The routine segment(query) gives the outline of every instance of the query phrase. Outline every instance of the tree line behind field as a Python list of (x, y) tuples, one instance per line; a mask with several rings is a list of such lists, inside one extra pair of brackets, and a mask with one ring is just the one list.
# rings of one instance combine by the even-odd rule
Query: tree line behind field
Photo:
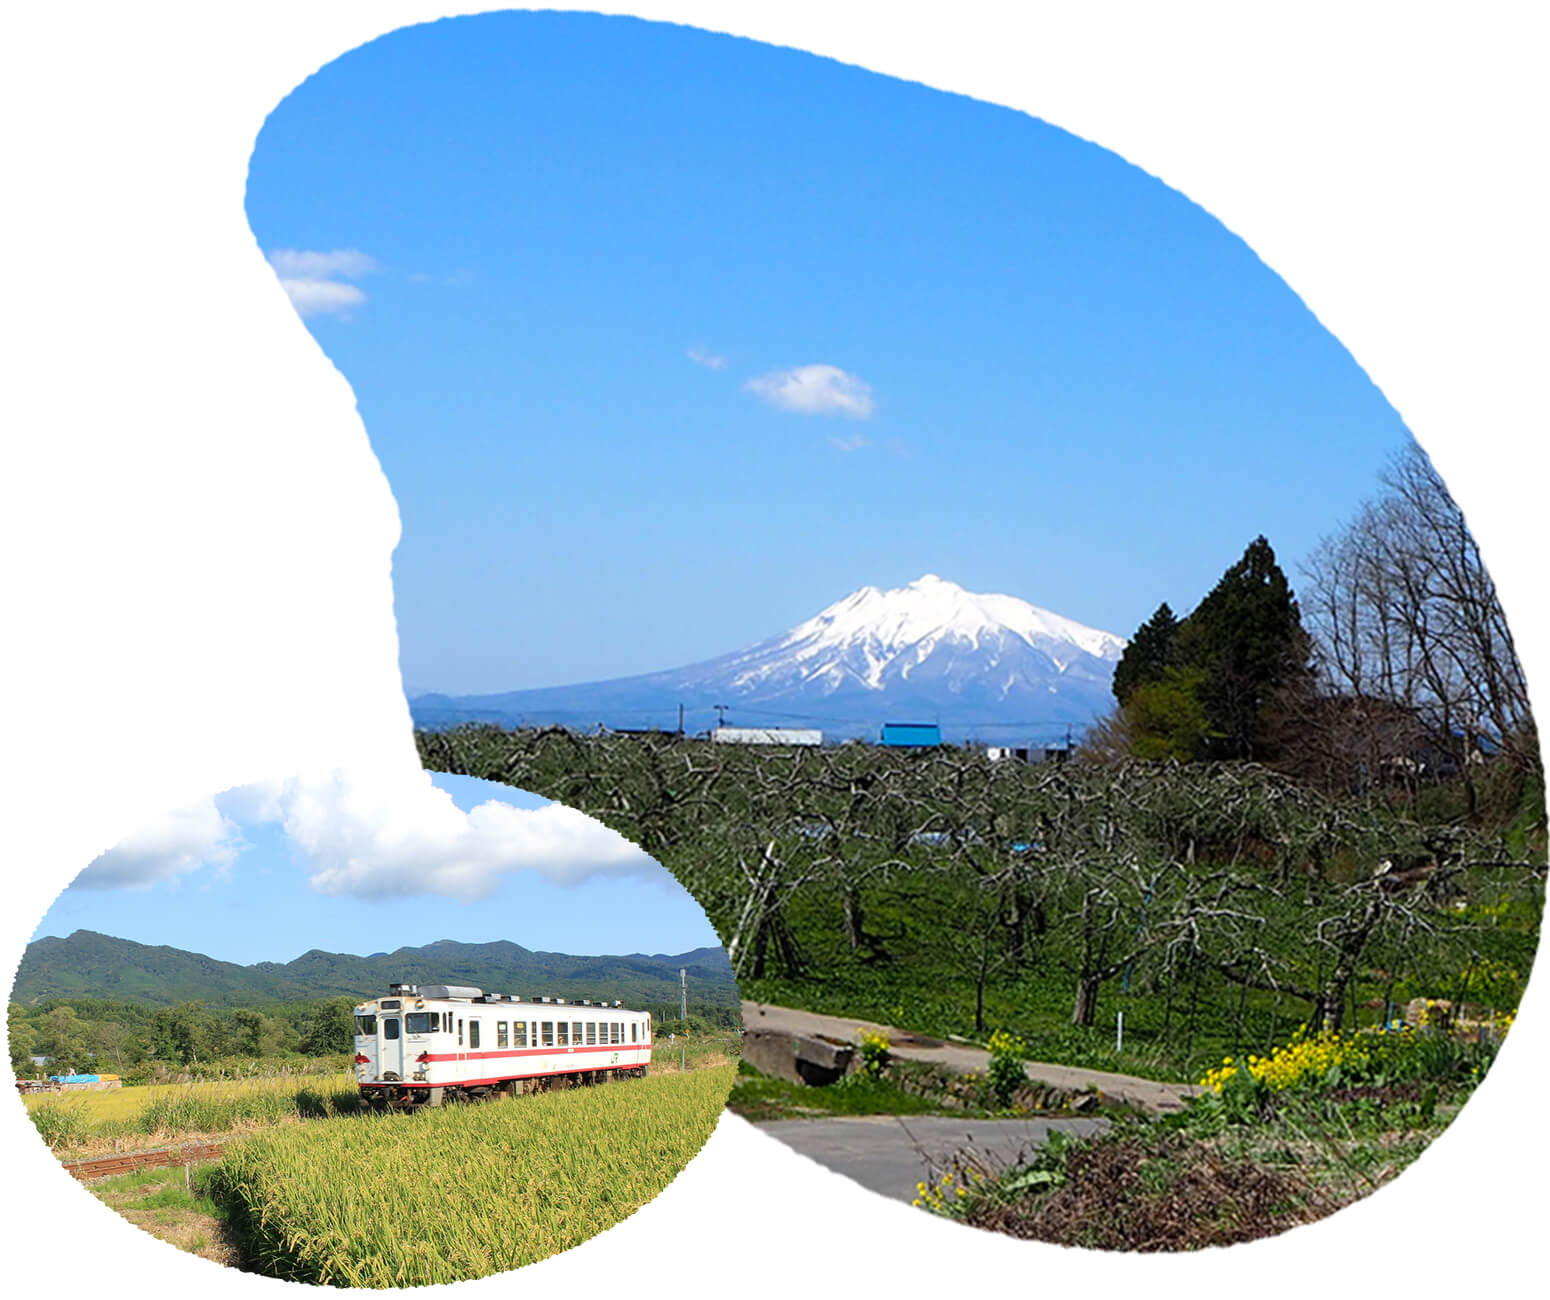
[[(255, 1066), (280, 1068), (303, 1061), (327, 1060), (343, 1069), (354, 1050), (353, 1008), (360, 999), (340, 996), (305, 1002), (271, 1003), (261, 1007), (209, 1008), (195, 1000), (168, 1007), (87, 998), (50, 1000), (30, 1008), (12, 1001), (7, 1009), (11, 1067), (19, 1078), (39, 1075), (33, 1056), (48, 1057), (47, 1074), (78, 1072), (115, 1073), (132, 1082), (172, 1069), (216, 1074), (249, 1071)], [(679, 1021), (680, 1003), (641, 1005), (665, 1031), (716, 1032), (738, 1023), (737, 1006), (690, 1001), (688, 1022)]]

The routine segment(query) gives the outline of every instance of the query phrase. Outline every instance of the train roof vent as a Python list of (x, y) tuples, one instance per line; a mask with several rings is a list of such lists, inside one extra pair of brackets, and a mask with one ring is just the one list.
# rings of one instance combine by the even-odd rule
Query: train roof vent
[(469, 986), (427, 985), (421, 991), (421, 996), (436, 999), (448, 999), (471, 1000), (483, 997), (482, 989)]
[(418, 994), (418, 985), (411, 983), (391, 983), (389, 986), (389, 994), (397, 996), (410, 995), (410, 996)]

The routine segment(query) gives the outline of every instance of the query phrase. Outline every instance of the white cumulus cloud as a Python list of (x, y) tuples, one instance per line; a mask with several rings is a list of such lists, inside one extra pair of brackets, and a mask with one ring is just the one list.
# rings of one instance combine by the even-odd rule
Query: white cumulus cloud
[(515, 871), (536, 871), (563, 885), (607, 873), (654, 875), (661, 869), (635, 845), (587, 815), (559, 804), (525, 810), (500, 801), (487, 801), (464, 813), (448, 795), (428, 782), (391, 789), (359, 786), (340, 778), (295, 789), (285, 801), (284, 831), (310, 863), (310, 884), (320, 892), (370, 898), (431, 894), (469, 901), (489, 896), (498, 888), (502, 876)]
[(162, 816), (99, 856), (76, 879), (70, 887), (80, 889), (148, 888), (160, 881), (167, 881), (206, 866), (225, 869), (246, 846), (236, 824), (223, 815), (212, 798)]
[(663, 870), (634, 844), (589, 816), (557, 803), (530, 810), (492, 799), (465, 812), (423, 772), (395, 781), (358, 781), (338, 773), (241, 787), (159, 820), (97, 858), (71, 886), (80, 889), (146, 888), (208, 866), (224, 871), (247, 846), (239, 825), (280, 824), (296, 858), (305, 864), (310, 886), (322, 893), (370, 899), (424, 895), (471, 901), (491, 896), (510, 872), (536, 871), (558, 884), (573, 884), (603, 873), (657, 879)]
[(366, 293), (348, 281), (370, 274), (378, 268), (375, 260), (359, 250), (347, 249), (329, 251), (278, 249), (269, 251), (267, 257), (291, 303), (304, 318), (325, 314), (342, 315), (366, 301)]
[(702, 345), (696, 345), (689, 348), (686, 353), (687, 357), (696, 364), (712, 370), (724, 370), (726, 364), (726, 357), (713, 353)]
[(874, 411), (872, 389), (866, 382), (836, 366), (825, 364), (812, 364), (767, 373), (748, 380), (744, 388), (780, 409), (802, 414), (837, 415), (855, 419), (869, 419)]

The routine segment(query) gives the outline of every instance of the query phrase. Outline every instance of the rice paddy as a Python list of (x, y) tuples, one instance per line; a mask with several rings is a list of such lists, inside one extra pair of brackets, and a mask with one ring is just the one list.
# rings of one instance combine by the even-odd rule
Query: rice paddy
[(231, 1218), (248, 1266), (280, 1278), (339, 1286), (387, 1287), (452, 1282), (493, 1274), (556, 1254), (617, 1223), (659, 1193), (701, 1147), (714, 1128), (733, 1080), (734, 1067), (728, 1065), (583, 1088), (405, 1114), (362, 1115), (348, 1120), (275, 1129), (229, 1144), (212, 1186)]
[(190, 1134), (221, 1134), (247, 1127), (350, 1112), (359, 1107), (357, 1086), (351, 1074), (305, 1075), (122, 1088), (113, 1091), (34, 1095), (24, 1099), (28, 1114), (46, 1143), (59, 1154), (79, 1154), (115, 1142), (120, 1149)]

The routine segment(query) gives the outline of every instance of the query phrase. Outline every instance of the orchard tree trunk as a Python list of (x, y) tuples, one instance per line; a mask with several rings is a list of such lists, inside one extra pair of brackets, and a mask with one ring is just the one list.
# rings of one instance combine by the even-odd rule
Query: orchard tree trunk
[(1082, 976), (1078, 982), (1075, 1004), (1072, 1019), (1072, 1025), (1086, 1027), (1094, 1024), (1099, 990), (1101, 986), (1101, 980), (1092, 976)]

